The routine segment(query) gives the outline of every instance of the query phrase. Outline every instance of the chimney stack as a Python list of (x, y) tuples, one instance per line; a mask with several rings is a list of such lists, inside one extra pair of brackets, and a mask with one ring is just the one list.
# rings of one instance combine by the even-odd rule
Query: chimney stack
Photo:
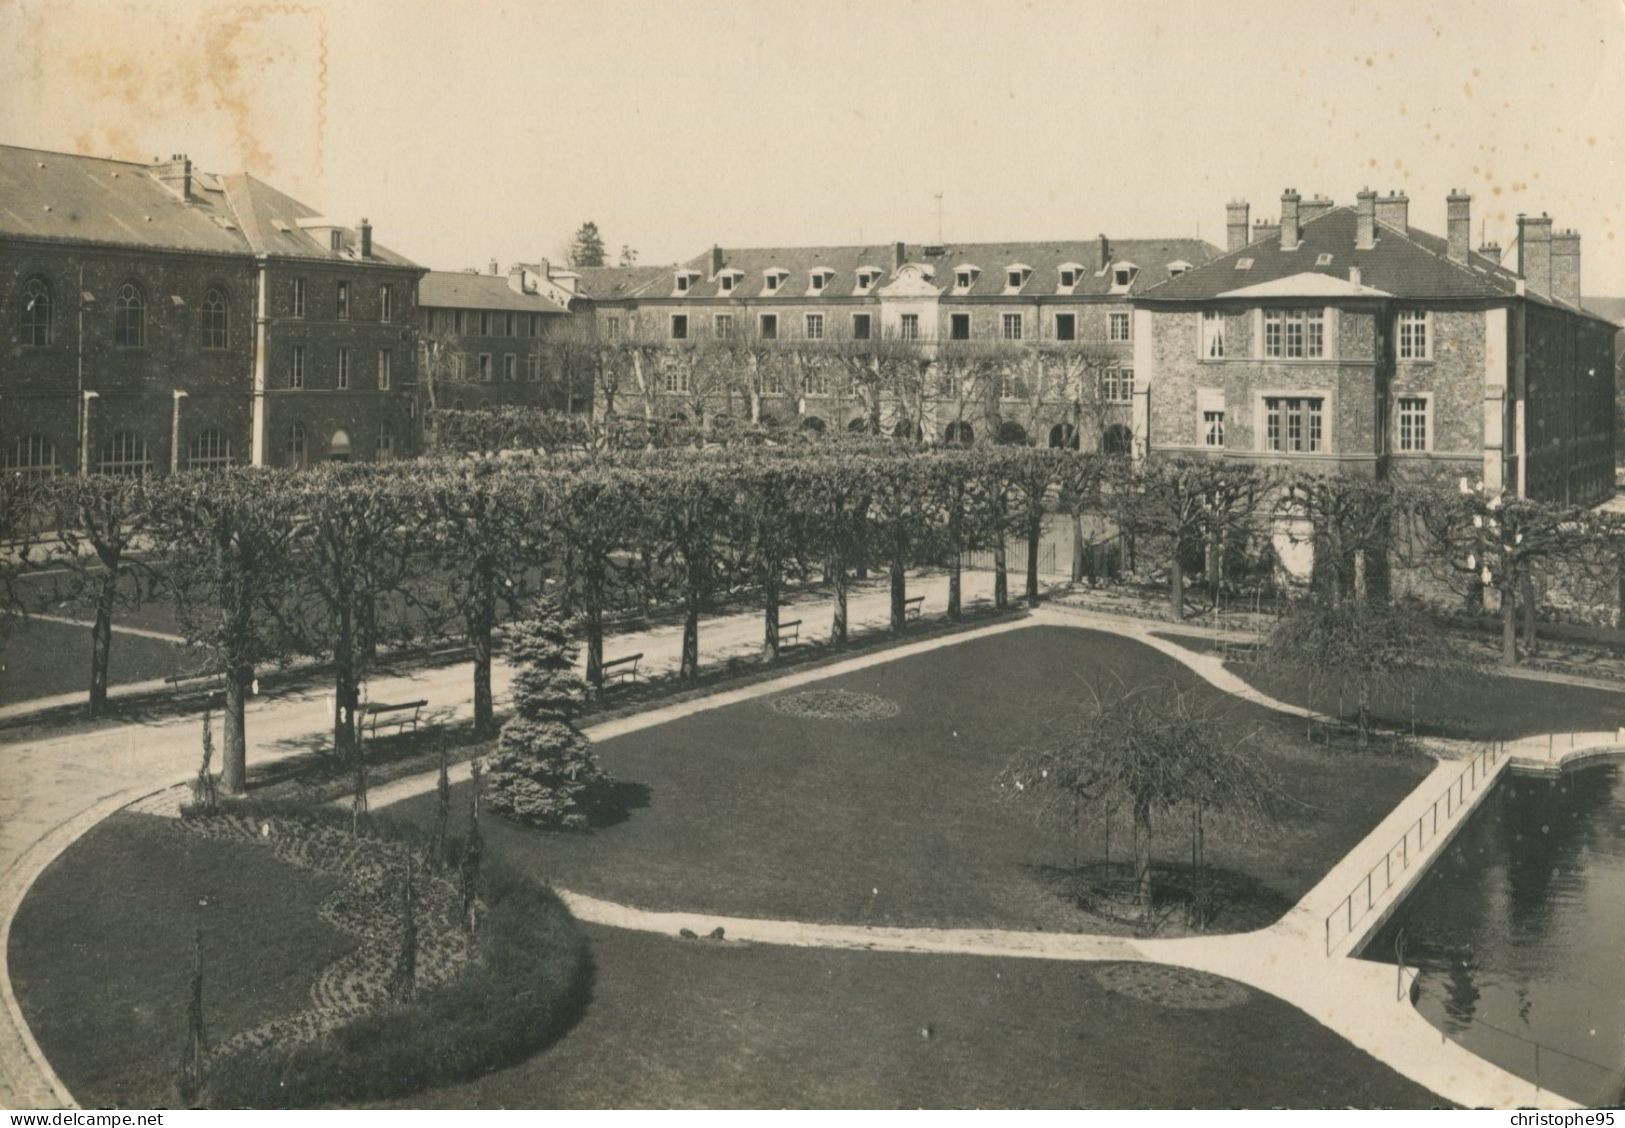
[(1447, 197), (1447, 230), (1448, 256), (1453, 261), (1464, 264), (1468, 261), (1471, 242), (1470, 204), (1472, 196), (1452, 189)]
[(1489, 259), (1498, 264), (1500, 263), (1503, 249), (1497, 241), (1486, 241), (1479, 246), (1478, 253), (1482, 256)]
[(1373, 250), (1375, 240), (1376, 205), (1377, 193), (1368, 187), (1358, 193), (1356, 199), (1356, 250)]
[(1281, 195), (1280, 247), (1282, 251), (1293, 251), (1299, 246), (1300, 195), (1293, 189), (1289, 188)]
[(1380, 198), (1376, 206), (1376, 221), (1402, 233), (1408, 233), (1408, 197), (1400, 193), (1391, 191), (1388, 195)]
[(1226, 207), (1227, 233), (1227, 250), (1232, 252), (1243, 248), (1248, 244), (1250, 227), (1249, 223), (1250, 205), (1244, 200), (1232, 200)]
[(363, 217), (360, 221), (359, 227), (360, 247), (360, 253), (363, 258), (372, 258), (372, 229), (369, 219)]
[(1543, 213), (1540, 217), (1518, 216), (1518, 270), (1528, 287), (1543, 295), (1552, 296), (1552, 220)]
[(1251, 242), (1256, 243), (1278, 237), (1280, 229), (1279, 224), (1260, 218), (1254, 221)]
[(497, 259), (493, 258), (488, 261), (488, 274), (491, 276), (497, 276), (499, 273), (499, 264)]
[(1348, 270), (1348, 279), (1351, 284), (1357, 286), (1362, 285), (1362, 275), (1359, 266), (1351, 264)]
[(905, 242), (894, 242), (893, 249), (893, 272), (900, 270), (907, 260), (907, 251)]
[(710, 274), (713, 279), (722, 271), (724, 263), (723, 252), (719, 245), (714, 244), (710, 252)]
[(1551, 261), (1552, 291), (1550, 296), (1577, 308), (1581, 306), (1581, 251), (1580, 234), (1572, 229), (1566, 229), (1553, 235), (1551, 247)]
[(1111, 251), (1107, 236), (1102, 232), (1098, 237), (1098, 258), (1097, 271), (1104, 271), (1111, 261), (1110, 255)]
[(191, 199), (192, 169), (190, 159), (184, 154), (174, 154), (168, 162), (156, 163), (155, 173), (159, 181), (183, 199)]
[(1303, 202), (1300, 209), (1300, 226), (1320, 217), (1328, 213), (1335, 205), (1333, 200), (1317, 193), (1315, 196)]

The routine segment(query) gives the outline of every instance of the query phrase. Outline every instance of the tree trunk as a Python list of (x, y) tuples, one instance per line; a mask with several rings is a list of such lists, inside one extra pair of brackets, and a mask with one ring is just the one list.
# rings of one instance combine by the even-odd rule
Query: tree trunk
[(1176, 549), (1170, 568), (1169, 589), (1171, 614), (1176, 621), (1182, 621), (1184, 617), (1184, 570)]
[(1367, 597), (1368, 592), (1367, 583), (1367, 562), (1365, 550), (1361, 548), (1357, 548), (1354, 553), (1353, 561), (1354, 579), (1354, 596), (1357, 602), (1363, 602)]
[(587, 638), (586, 675), (589, 685), (596, 689), (601, 689), (603, 684), (604, 639), (603, 624), (603, 588), (601, 568), (589, 569), (584, 587), (584, 596)]
[(949, 568), (947, 604), (947, 613), (950, 620), (958, 621), (962, 614), (962, 575), (960, 551), (956, 548), (953, 553)]
[(1027, 539), (1026, 598), (1030, 607), (1037, 607), (1039, 602), (1039, 551), (1042, 534), (1042, 514), (1029, 519)]
[(1501, 598), (1502, 632), (1502, 663), (1508, 665), (1516, 665), (1519, 660), (1516, 635), (1516, 589), (1514, 583), (1508, 582), (1503, 584), (1500, 590)]
[(473, 650), (474, 706), (474, 730), (477, 737), (493, 736), (496, 730), (492, 689), (492, 636), (496, 613), (496, 598), (494, 577), (481, 577), (481, 589), (478, 595), (479, 602), (470, 635)]
[(240, 796), (246, 788), (245, 698), (253, 680), (253, 666), (240, 664), (229, 664), (224, 673), (225, 687), (225, 700), (221, 773), (221, 784), (227, 794)]
[(93, 633), (92, 659), (89, 698), (89, 714), (93, 717), (100, 717), (106, 710), (113, 614), (118, 580), (117, 570), (110, 568), (104, 572), (97, 595)]
[(1074, 512), (1071, 516), (1073, 535), (1072, 560), (1070, 573), (1072, 583), (1079, 583), (1083, 578), (1083, 558), (1086, 548), (1083, 531), (1082, 513)]
[(335, 691), (333, 725), (335, 755), (341, 756), (349, 752), (352, 746), (356, 689), (354, 675), (353, 630), (351, 610), (347, 603), (341, 609), (338, 640), (335, 649)]
[(1530, 573), (1526, 570), (1522, 573), (1520, 586), (1523, 615), (1523, 647), (1525, 655), (1534, 656), (1537, 652), (1537, 616), (1536, 595)]
[(698, 660), (699, 602), (697, 597), (691, 596), (685, 599), (685, 612), (681, 661), (679, 675), (680, 680), (691, 681), (697, 679)]
[(994, 601), (996, 609), (1003, 610), (1008, 607), (1008, 575), (1005, 540), (1001, 531), (993, 549), (995, 571), (994, 584)]
[(1152, 908), (1151, 833), (1150, 813), (1147, 808), (1137, 805), (1134, 812), (1133, 833), (1135, 900), (1142, 917), (1149, 916)]
[(890, 564), (889, 572), (890, 586), (890, 608), (891, 628), (894, 633), (900, 634), (906, 629), (906, 576), (902, 559), (894, 557)]
[(764, 651), (769, 658), (777, 658), (780, 652), (780, 633), (779, 628), (780, 606), (780, 589), (776, 576), (763, 584), (764, 636)]
[(1357, 723), (1358, 747), (1363, 750), (1369, 746), (1369, 713), (1368, 690), (1367, 684), (1362, 679), (1357, 686)]
[(832, 642), (837, 645), (844, 644), (847, 640), (848, 631), (847, 610), (848, 578), (844, 562), (832, 561), (830, 567), (831, 582), (833, 587), (833, 605)]

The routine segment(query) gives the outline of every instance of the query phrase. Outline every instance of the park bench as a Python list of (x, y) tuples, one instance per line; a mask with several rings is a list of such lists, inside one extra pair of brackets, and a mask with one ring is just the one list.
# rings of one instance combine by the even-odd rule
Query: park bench
[(409, 702), (392, 704), (380, 703), (370, 703), (360, 707), (363, 723), (370, 736), (376, 736), (379, 727), (395, 727), (399, 733), (409, 728), (415, 730), (421, 722), (423, 709), (428, 703), (425, 699)]
[(924, 597), (921, 595), (904, 599), (905, 619), (916, 620), (920, 618)]
[(178, 673), (165, 678), (165, 683), (171, 686), (178, 694), (200, 689), (210, 693), (224, 691), (225, 683), (222, 671), (206, 671), (190, 673)]
[(798, 619), (787, 621), (779, 621), (777, 625), (779, 644), (780, 648), (799, 645), (799, 630), (802, 620)]
[(617, 681), (626, 680), (636, 681), (637, 677), (638, 664), (643, 656), (640, 652), (603, 663), (600, 669), (601, 676), (606, 685), (613, 680)]

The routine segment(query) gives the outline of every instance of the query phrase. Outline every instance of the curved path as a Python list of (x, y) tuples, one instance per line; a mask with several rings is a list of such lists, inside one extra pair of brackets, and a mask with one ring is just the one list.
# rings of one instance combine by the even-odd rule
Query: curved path
[[(1568, 1103), (1446, 1041), (1397, 993), (1393, 968), (1340, 955), (1368, 926), (1332, 945), (1324, 923), (1373, 864), (1380, 865), (1401, 835), (1459, 774), (1463, 763), (1447, 758), (1311, 891), (1270, 928), (1247, 934), (1159, 940), (989, 929), (885, 928), (718, 916), (704, 913), (652, 912), (559, 890), (578, 917), (589, 922), (672, 935), (685, 926), (704, 933), (721, 926), (731, 941), (913, 952), (942, 952), (1059, 960), (1145, 960), (1179, 965), (1247, 982), (1300, 1008), (1401, 1074), (1458, 1104), (1496, 1107), (1570, 1107)], [(0, 1023), (0, 1102), (11, 1107), (73, 1106), (72, 1097), (44, 1059), (17, 1006), (5, 965), (11, 918), (36, 876), (75, 839), (112, 811), (174, 785), (177, 765), (170, 763), (165, 787), (144, 783), (118, 790), (51, 824), (30, 841), (0, 878), (0, 989), (9, 1021)], [(1151, 634), (1168, 626), (1054, 608), (1036, 612), (1027, 619), (913, 644), (604, 723), (587, 731), (598, 740), (936, 648), (1039, 623), (1088, 627), (1135, 639), (1174, 658), (1216, 687), (1256, 704), (1302, 717), (1311, 713), (1263, 695), (1227, 670), (1216, 655), (1199, 654)], [(434, 787), (433, 772), (377, 789), (372, 800), (378, 807)], [(639, 642), (649, 657), (672, 647), (674, 633), (657, 631)], [(1594, 734), (1572, 751), (1582, 755), (1619, 744), (1616, 734)], [(1373, 905), (1372, 926), (1404, 893), (1404, 881)], [(738, 616), (732, 626), (754, 646), (755, 616)], [(298, 751), (303, 744), (284, 739), (253, 754)], [(1411, 852), (1411, 881), (1425, 869), (1427, 855)], [(875, 593), (876, 607), (857, 606), (861, 614), (883, 613), (884, 593)], [(1448, 742), (1432, 742), (1445, 758), (1462, 751)], [(1548, 740), (1538, 737), (1540, 759), (1555, 764), (1560, 756), (1546, 756)], [(320, 728), (314, 724), (303, 714), (301, 732)], [(1456, 825), (1465, 820), (1466, 806), (1456, 809)], [(1448, 831), (1428, 845), (1442, 849)]]

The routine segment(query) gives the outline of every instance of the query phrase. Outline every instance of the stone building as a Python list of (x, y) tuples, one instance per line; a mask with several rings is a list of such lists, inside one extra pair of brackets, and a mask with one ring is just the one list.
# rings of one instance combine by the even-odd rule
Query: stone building
[(1378, 475), (1431, 464), (1529, 497), (1592, 503), (1613, 491), (1613, 325), (1580, 307), (1580, 235), (1553, 229), (1549, 217), (1520, 217), (1515, 270), (1503, 265), (1499, 246), (1471, 247), (1471, 197), (1453, 191), (1446, 200), (1446, 237), (1411, 226), (1406, 196), (1362, 191), (1351, 208), (1285, 192), (1278, 224), (1250, 226), (1245, 202), (1228, 207), (1229, 246), (1224, 256), (1134, 294), (1135, 453), (1209, 455)]
[(623, 353), (624, 362), (602, 362), (594, 391), (600, 408), (765, 419), (819, 429), (875, 430), (952, 442), (986, 437), (1064, 445), (1127, 443), (1134, 349), (1131, 297), (1212, 259), (1219, 251), (1198, 239), (1109, 239), (1104, 235), (1085, 241), (824, 247), (721, 248), (671, 267), (594, 268), (577, 271), (572, 306), (604, 353)]
[(493, 260), (486, 273), (430, 271), (420, 283), (418, 324), (422, 345), (418, 394), (418, 409), (458, 409), (507, 404), (543, 407), (562, 411), (585, 410), (591, 401), (578, 402), (572, 384), (560, 379), (556, 342), (569, 320), (567, 307), (539, 291), (535, 273), (516, 263), (504, 277)]
[(321, 458), (378, 457), (411, 452), (410, 389), (416, 382), (414, 311), (420, 268), (374, 243), (366, 220), (353, 227), (330, 220), (249, 175), (217, 176), (196, 170), (184, 155), (149, 165), (0, 145), (0, 313), (8, 330), (0, 338), (0, 466), (37, 472), (145, 473), (246, 463), (290, 464)]

